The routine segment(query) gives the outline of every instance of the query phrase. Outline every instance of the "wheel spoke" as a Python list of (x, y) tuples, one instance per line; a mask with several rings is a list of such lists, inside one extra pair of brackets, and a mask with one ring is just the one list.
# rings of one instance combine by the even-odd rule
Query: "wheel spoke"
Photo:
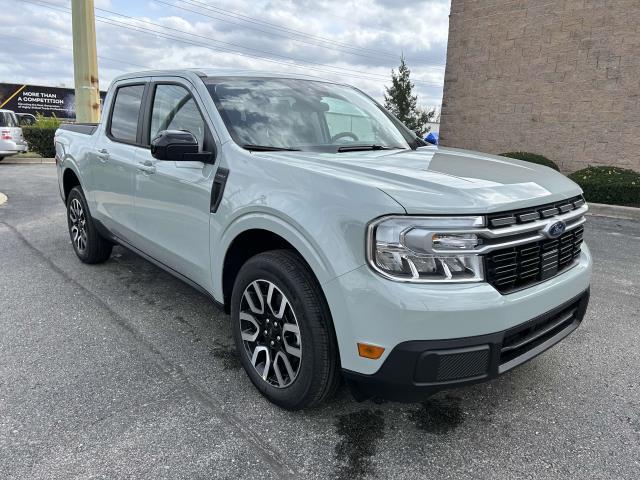
[[(241, 328), (241, 335), (243, 340), (249, 342), (255, 342), (260, 332), (260, 328), (257, 322), (253, 316), (248, 313), (244, 312), (240, 312)], [(253, 326), (255, 331), (251, 332), (242, 328), (242, 322), (248, 322)]]
[(264, 314), (264, 299), (258, 283), (256, 280), (251, 285), (253, 288), (260, 303), (260, 309), (256, 306), (250, 293), (248, 288), (244, 291), (244, 296), (252, 312), (258, 314)]
[(293, 369), (289, 360), (285, 354), (281, 351), (276, 354), (273, 363), (273, 368), (278, 382), (281, 387), (285, 386), (286, 384), (281, 372), (280, 367), (280, 362), (285, 366), (286, 372), (290, 382), (295, 376)]
[(301, 348), (297, 347), (293, 345), (289, 344), (288, 339), (287, 333), (292, 333), (295, 337), (297, 346), (301, 345), (300, 338), (299, 327), (295, 324), (287, 323), (283, 325), (282, 334), (283, 332), (283, 341), (286, 352), (297, 357), (301, 357)]
[(282, 319), (286, 308), (288, 305), (288, 301), (284, 295), (280, 295), (280, 304), (277, 311), (273, 308), (273, 295), (275, 288), (274, 284), (270, 283), (267, 296), (267, 304), (273, 316), (278, 319)]
[[(266, 382), (268, 375), (271, 364), (270, 354), (268, 348), (263, 346), (258, 346), (254, 351), (251, 362), (254, 367)], [(264, 364), (259, 364), (258, 362), (263, 355), (264, 357)], [(262, 371), (259, 370), (262, 365)]]

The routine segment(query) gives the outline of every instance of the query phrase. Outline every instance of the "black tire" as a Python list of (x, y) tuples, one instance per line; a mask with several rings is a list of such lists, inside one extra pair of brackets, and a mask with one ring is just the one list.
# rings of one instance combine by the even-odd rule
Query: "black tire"
[(2, 162), (3, 161), (5, 157), (4, 156), (0, 156), (0, 162)]
[[(70, 191), (67, 200), (67, 216), (69, 232), (73, 247), (76, 254), (81, 261), (88, 264), (95, 264), (105, 262), (111, 255), (113, 244), (101, 236), (98, 232), (94, 224), (91, 216), (81, 187), (77, 186)], [(76, 202), (78, 202), (82, 208), (83, 218), (79, 215), (72, 213), (78, 211)], [(83, 239), (78, 243), (76, 233), (84, 233)], [(75, 232), (73, 229), (75, 225)]]
[[(275, 250), (255, 255), (242, 266), (234, 284), (231, 301), (231, 316), (233, 335), (242, 365), (253, 383), (262, 394), (273, 403), (288, 410), (298, 410), (315, 406), (334, 394), (340, 380), (339, 369), (339, 356), (331, 316), (322, 291), (314, 275), (298, 254), (289, 250)], [(245, 290), (255, 281), (263, 281), (271, 283), (285, 295), (293, 311), (299, 328), (300, 354), (297, 375), (287, 386), (274, 386), (264, 379), (251, 362), (250, 353), (242, 338), (240, 314)]]

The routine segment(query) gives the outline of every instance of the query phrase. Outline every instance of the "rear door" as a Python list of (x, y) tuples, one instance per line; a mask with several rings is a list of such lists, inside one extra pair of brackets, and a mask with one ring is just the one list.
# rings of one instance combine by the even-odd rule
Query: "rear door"
[[(138, 152), (137, 160), (139, 169), (136, 174), (136, 213), (139, 248), (157, 260), (205, 288), (210, 288), (212, 280), (210, 274), (209, 227), (211, 195), (216, 165), (197, 161), (163, 161), (153, 158), (148, 148)], [(198, 141), (200, 151), (215, 151), (214, 140), (199, 97), (191, 83), (185, 80), (154, 78), (150, 88), (144, 140), (147, 144), (161, 130), (185, 130), (191, 132)]]
[(134, 204), (134, 185), (137, 169), (137, 153), (146, 148), (142, 143), (142, 133), (143, 113), (142, 109), (150, 78), (126, 81), (115, 84), (113, 92), (114, 98), (110, 105), (104, 128), (100, 130), (93, 150), (90, 154), (91, 176), (93, 181), (94, 217), (101, 222), (114, 234), (124, 240), (130, 242), (136, 232)]

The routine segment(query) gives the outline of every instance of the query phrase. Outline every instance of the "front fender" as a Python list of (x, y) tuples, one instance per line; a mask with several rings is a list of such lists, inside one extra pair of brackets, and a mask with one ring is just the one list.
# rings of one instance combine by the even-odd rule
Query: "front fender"
[(309, 265), (321, 285), (326, 283), (338, 276), (332, 263), (312, 236), (291, 219), (283, 219), (273, 212), (254, 212), (242, 214), (235, 218), (225, 229), (217, 242), (213, 244), (211, 259), (211, 271), (216, 273), (213, 280), (213, 296), (218, 301), (223, 302), (223, 267), (226, 254), (233, 241), (244, 232), (257, 229), (268, 231), (280, 236), (293, 246)]

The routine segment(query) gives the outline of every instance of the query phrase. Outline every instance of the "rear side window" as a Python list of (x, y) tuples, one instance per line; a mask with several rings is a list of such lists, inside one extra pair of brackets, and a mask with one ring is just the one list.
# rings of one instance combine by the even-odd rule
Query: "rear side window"
[(121, 86), (117, 91), (111, 116), (110, 133), (114, 139), (134, 143), (137, 139), (137, 134), (138, 122), (144, 90), (144, 85)]
[(19, 126), (16, 118), (14, 113), (10, 112), (0, 112), (0, 127), (17, 127)]

